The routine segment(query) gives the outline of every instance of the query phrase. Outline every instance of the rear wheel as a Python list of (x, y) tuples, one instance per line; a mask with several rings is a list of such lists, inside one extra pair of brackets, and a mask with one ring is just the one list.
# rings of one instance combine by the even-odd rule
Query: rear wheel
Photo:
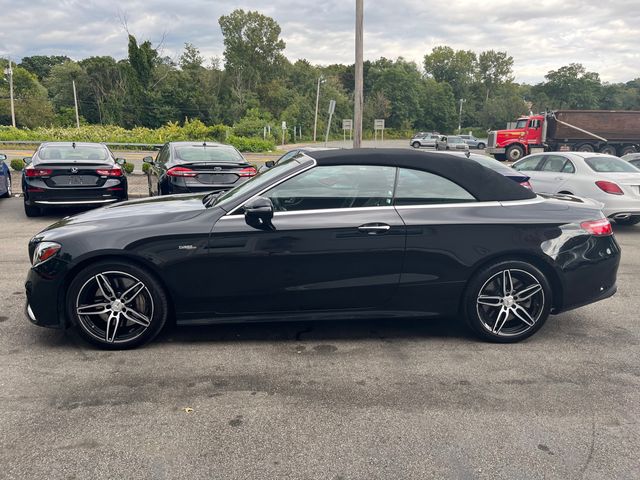
[(483, 143), (478, 143), (477, 148), (477, 149), (481, 150), (479, 149), (483, 149), (487, 146)]
[(421, 144), (417, 141), (412, 143), (412, 147), (418, 149), (416, 148), (420, 148)]
[(640, 223), (640, 215), (638, 216), (631, 216), (627, 218), (623, 219), (614, 219), (616, 224), (623, 225), (635, 225), (639, 223)]
[(24, 206), (24, 210), (27, 217), (37, 217), (42, 215), (42, 210), (40, 207), (32, 205), (28, 205), (25, 201)]
[(612, 145), (603, 145), (599, 150), (600, 153), (610, 155), (616, 155), (616, 148)]
[(514, 162), (518, 160), (524, 156), (524, 151), (522, 147), (518, 145), (512, 145), (507, 148), (506, 152), (506, 156), (508, 160)]
[(547, 320), (551, 306), (551, 290), (548, 280), (540, 270), (529, 263), (518, 261), (503, 261), (482, 269), (470, 280), (464, 299), (464, 315), (468, 324), (477, 335), (486, 340), (503, 343), (517, 342), (534, 334)]
[(621, 149), (621, 156), (628, 155), (626, 154), (636, 153), (637, 149), (633, 146), (625, 146), (625, 147)]
[(579, 146), (578, 145), (577, 151), (580, 152), (594, 152), (595, 150), (594, 146), (588, 143), (586, 143)]
[(67, 292), (67, 313), (77, 327), (81, 335), (88, 341), (102, 348), (109, 349), (125, 349), (137, 347), (153, 339), (160, 331), (166, 322), (168, 309), (168, 300), (163, 288), (156, 279), (145, 270), (133, 265), (115, 260), (96, 263), (82, 270), (72, 281)]
[(7, 172), (6, 179), (6, 189), (5, 193), (1, 196), (4, 198), (10, 198), (12, 195), (12, 190), (11, 177), (10, 172)]

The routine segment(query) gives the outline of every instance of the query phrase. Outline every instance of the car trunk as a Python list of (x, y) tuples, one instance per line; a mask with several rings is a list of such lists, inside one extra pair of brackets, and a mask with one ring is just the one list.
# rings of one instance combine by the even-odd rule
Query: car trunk
[(604, 179), (616, 182), (619, 185), (625, 190), (625, 193), (633, 195), (638, 198), (640, 198), (640, 173), (606, 172), (600, 172), (596, 173)]
[(48, 188), (71, 189), (94, 188), (103, 186), (109, 177), (98, 172), (98, 170), (109, 170), (117, 168), (110, 164), (90, 162), (66, 162), (48, 163), (40, 162), (35, 168), (39, 170), (51, 170), (50, 175), (43, 177), (44, 181)]
[(249, 176), (242, 170), (252, 167), (248, 162), (194, 162), (192, 163), (180, 163), (180, 168), (187, 168), (196, 172), (196, 176), (185, 178), (187, 186), (192, 188), (216, 186), (222, 186), (233, 185), (241, 178)]

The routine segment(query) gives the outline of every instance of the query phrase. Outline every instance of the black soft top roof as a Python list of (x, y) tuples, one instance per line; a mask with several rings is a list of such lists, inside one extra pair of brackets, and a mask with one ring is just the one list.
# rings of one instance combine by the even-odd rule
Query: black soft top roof
[(536, 198), (536, 194), (530, 190), (521, 186), (512, 180), (467, 158), (436, 153), (415, 151), (406, 149), (360, 149), (350, 150), (308, 151), (306, 155), (316, 160), (318, 165), (380, 165), (409, 168), (429, 172), (449, 179), (467, 190), (479, 201), (500, 201), (523, 200)]

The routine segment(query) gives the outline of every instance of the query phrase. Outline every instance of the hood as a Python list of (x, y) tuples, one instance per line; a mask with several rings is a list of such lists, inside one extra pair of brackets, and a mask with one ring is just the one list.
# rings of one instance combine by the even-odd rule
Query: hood
[(194, 217), (207, 210), (203, 204), (202, 200), (205, 194), (182, 194), (140, 199), (115, 204), (76, 215), (67, 217), (45, 229), (42, 233), (57, 230), (69, 231), (81, 229), (86, 230), (106, 223), (110, 229), (143, 227), (147, 225), (156, 225), (164, 223), (183, 221)]

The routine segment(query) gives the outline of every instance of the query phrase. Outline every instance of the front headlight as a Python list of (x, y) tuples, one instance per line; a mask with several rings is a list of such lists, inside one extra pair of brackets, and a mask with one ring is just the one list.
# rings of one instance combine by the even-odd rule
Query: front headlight
[(55, 256), (61, 248), (60, 244), (53, 242), (45, 242), (47, 241), (38, 243), (34, 251), (32, 259), (32, 266), (34, 267), (40, 265)]

